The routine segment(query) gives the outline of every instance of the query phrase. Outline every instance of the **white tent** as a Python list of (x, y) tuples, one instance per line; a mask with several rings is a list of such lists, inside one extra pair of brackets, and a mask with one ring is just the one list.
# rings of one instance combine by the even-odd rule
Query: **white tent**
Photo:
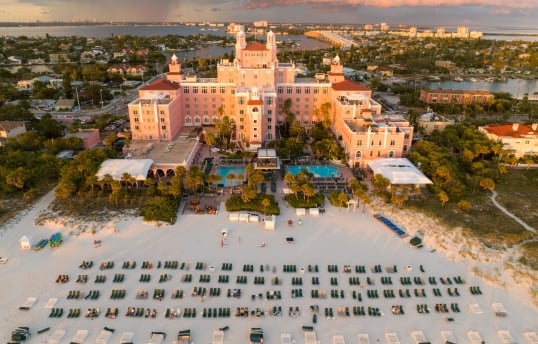
[(20, 246), (22, 250), (30, 250), (31, 248), (31, 241), (29, 236), (25, 235), (19, 239)]
[(267, 216), (264, 220), (264, 228), (267, 229), (273, 229), (273, 231), (276, 227), (276, 217), (277, 216), (273, 215), (269, 218)]

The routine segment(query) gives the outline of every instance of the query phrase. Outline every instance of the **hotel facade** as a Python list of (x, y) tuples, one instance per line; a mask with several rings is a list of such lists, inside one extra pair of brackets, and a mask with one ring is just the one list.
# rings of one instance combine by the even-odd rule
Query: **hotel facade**
[(333, 132), (348, 155), (348, 164), (366, 167), (369, 160), (384, 157), (403, 157), (408, 151), (412, 143), (413, 127), (400, 116), (386, 117), (381, 115), (381, 105), (371, 98), (371, 90), (356, 82), (345, 80), (343, 67), (338, 56), (332, 59), (329, 72), (322, 78), (295, 78), (295, 63), (280, 63), (277, 59), (277, 49), (275, 33), (268, 31), (265, 43), (255, 42), (247, 44), (245, 33), (241, 31), (236, 35), (235, 60), (222, 60), (217, 64), (217, 78), (201, 78), (185, 75), (176, 56), (171, 58), (167, 75), (139, 89), (139, 97), (128, 105), (133, 141), (173, 141), (182, 128), (214, 126), (219, 118), (227, 115), (235, 126), (233, 140), (241, 142), (252, 152), (279, 137), (278, 128), (284, 123), (286, 116), (282, 110), (287, 99), (291, 101), (291, 110), (307, 130), (317, 122), (325, 120), (319, 109), (325, 104), (330, 104), (329, 118)]

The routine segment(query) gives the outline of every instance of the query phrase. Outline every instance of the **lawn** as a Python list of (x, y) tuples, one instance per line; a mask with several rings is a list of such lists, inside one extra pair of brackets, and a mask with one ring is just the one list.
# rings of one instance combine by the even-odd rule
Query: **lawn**
[[(465, 228), (464, 232), (470, 235), (476, 236), (487, 246), (493, 248), (511, 247), (529, 240), (538, 240), (538, 236), (526, 230), (518, 223), (498, 209), (488, 197), (489, 192), (478, 190), (475, 194), (471, 194), (468, 199), (473, 205), (473, 209), (467, 212), (461, 210), (456, 207), (456, 202), (450, 200), (443, 208), (439, 200), (432, 196), (424, 201), (416, 202), (410, 202), (409, 205), (443, 220), (449, 226)], [(538, 170), (531, 171), (519, 170), (510, 170), (504, 178), (503, 183), (497, 186), (496, 190), (498, 194), (497, 201), (531, 226), (538, 228), (538, 213), (536, 209), (538, 202)]]

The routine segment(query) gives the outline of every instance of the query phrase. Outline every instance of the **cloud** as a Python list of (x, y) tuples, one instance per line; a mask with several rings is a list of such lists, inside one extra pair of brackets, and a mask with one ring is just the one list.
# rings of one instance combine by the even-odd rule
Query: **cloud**
[(489, 12), (490, 14), (495, 15), (508, 15), (512, 14), (512, 10), (507, 8), (498, 8), (500, 9), (495, 9)]
[[(245, 3), (244, 8), (251, 9), (303, 5), (320, 6), (318, 5), (337, 6), (348, 6), (357, 7), (361, 6), (386, 8), (397, 7), (436, 7), (440, 6), (444, 7), (467, 6), (481, 6), (506, 7), (506, 0), (312, 0), (249, 0)], [(538, 1), (534, 0), (521, 0), (510, 3), (513, 8), (538, 8)]]

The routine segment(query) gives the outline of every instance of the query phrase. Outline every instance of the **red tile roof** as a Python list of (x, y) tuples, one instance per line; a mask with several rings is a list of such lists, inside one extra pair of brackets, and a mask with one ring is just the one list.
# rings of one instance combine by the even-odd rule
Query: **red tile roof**
[(174, 82), (170, 81), (166, 79), (159, 79), (148, 85), (141, 88), (139, 89), (145, 91), (168, 90), (176, 90), (180, 88), (180, 85)]
[(244, 50), (256, 51), (260, 51), (267, 50), (266, 46), (259, 42), (255, 42), (248, 44)]
[(532, 127), (527, 125), (521, 124), (517, 125), (517, 130), (514, 131), (513, 124), (507, 123), (509, 124), (492, 124), (483, 128), (489, 133), (495, 135), (498, 137), (511, 137), (515, 138), (533, 136), (531, 135), (538, 136), (538, 130), (532, 130)]
[(249, 99), (247, 103), (247, 105), (263, 105), (263, 101), (258, 99)]
[(333, 90), (338, 91), (371, 91), (369, 88), (357, 82), (346, 80), (339, 82), (332, 85)]

